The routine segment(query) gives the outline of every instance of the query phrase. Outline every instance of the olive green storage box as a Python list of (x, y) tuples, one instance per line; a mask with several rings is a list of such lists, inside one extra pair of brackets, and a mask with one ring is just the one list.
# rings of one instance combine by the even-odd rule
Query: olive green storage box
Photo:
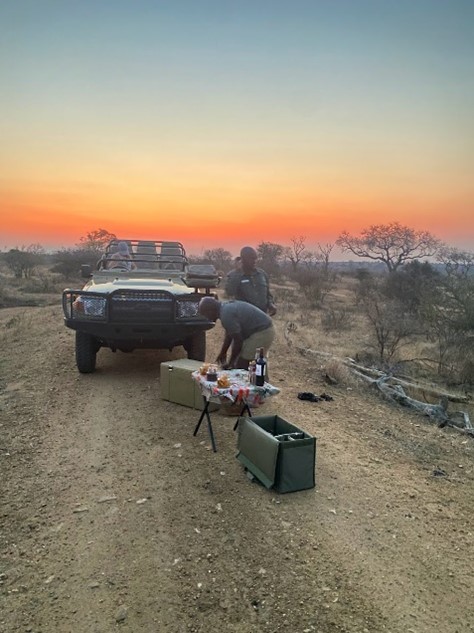
[(264, 485), (268, 488), (272, 488), (281, 493), (292, 492), (311, 488), (315, 486), (316, 438), (310, 435), (277, 415), (267, 416), (239, 417), (237, 456), (240, 462)]
[[(201, 361), (186, 359), (179, 359), (163, 362), (160, 364), (160, 386), (162, 399), (188, 407), (201, 410), (203, 409), (203, 398), (198, 384), (192, 377), (192, 373), (198, 370), (202, 364)], [(209, 406), (209, 410), (213, 411), (219, 408), (219, 405), (211, 402)]]

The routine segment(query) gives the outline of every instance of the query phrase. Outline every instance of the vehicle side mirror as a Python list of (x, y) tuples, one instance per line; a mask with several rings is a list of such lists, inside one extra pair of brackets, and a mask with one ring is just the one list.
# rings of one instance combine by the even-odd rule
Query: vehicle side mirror
[(82, 264), (81, 267), (81, 277), (84, 278), (90, 278), (92, 274), (92, 269), (91, 265), (87, 264)]

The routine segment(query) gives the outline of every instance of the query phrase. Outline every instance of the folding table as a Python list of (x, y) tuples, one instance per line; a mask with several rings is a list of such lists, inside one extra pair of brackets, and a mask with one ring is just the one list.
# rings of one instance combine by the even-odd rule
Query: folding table
[(242, 407), (234, 426), (234, 430), (236, 429), (239, 421), (239, 417), (247, 413), (251, 418), (252, 414), (251, 408), (259, 405), (268, 397), (278, 394), (280, 390), (266, 381), (263, 386), (257, 386), (248, 382), (248, 373), (246, 370), (237, 369), (218, 372), (218, 378), (225, 374), (229, 380), (229, 387), (220, 387), (216, 381), (208, 381), (206, 375), (201, 375), (199, 371), (192, 372), (192, 377), (199, 385), (203, 398), (203, 409), (197, 424), (193, 433), (195, 437), (205, 417), (206, 418), (213, 451), (217, 451), (209, 408), (209, 402), (218, 400), (221, 403), (241, 403)]

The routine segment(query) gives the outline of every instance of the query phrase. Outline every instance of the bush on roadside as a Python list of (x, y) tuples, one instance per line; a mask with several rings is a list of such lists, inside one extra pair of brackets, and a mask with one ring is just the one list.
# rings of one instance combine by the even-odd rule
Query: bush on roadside
[(331, 290), (335, 282), (335, 276), (321, 268), (309, 268), (307, 269), (301, 269), (296, 273), (294, 277), (306, 301), (306, 307), (311, 308), (321, 308), (327, 296)]
[(94, 251), (83, 249), (65, 249), (57, 251), (53, 255), (54, 264), (50, 270), (51, 272), (61, 275), (64, 280), (80, 279), (80, 270), (82, 264), (88, 264), (94, 267), (97, 263), (97, 253)]
[(354, 385), (358, 382), (356, 377), (351, 372), (349, 368), (344, 363), (337, 359), (329, 359), (324, 368), (325, 373), (333, 380), (338, 384), (349, 386)]
[(334, 331), (338, 332), (344, 330), (350, 330), (352, 326), (352, 320), (350, 312), (347, 309), (329, 308), (324, 310), (321, 316), (321, 324), (324, 330), (328, 332), (330, 331)]

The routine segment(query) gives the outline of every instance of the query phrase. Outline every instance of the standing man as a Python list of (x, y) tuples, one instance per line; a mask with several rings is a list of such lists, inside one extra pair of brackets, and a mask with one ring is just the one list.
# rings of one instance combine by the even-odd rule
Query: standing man
[(252, 304), (271, 316), (275, 315), (276, 311), (269, 285), (269, 279), (267, 274), (262, 268), (257, 268), (256, 264), (258, 257), (257, 252), (251, 246), (244, 246), (240, 252), (240, 268), (230, 271), (227, 276), (225, 289), (227, 296)]
[[(256, 348), (263, 347), (266, 352), (274, 341), (275, 333), (271, 318), (260, 309), (249, 303), (241, 301), (233, 301), (221, 302), (209, 296), (202, 298), (199, 304), (199, 313), (212, 321), (220, 320), (225, 331), (225, 335), (222, 347), (216, 360), (225, 369), (234, 368), (247, 369), (250, 361), (254, 359)], [(231, 353), (229, 361), (227, 361), (227, 352), (231, 346)]]

